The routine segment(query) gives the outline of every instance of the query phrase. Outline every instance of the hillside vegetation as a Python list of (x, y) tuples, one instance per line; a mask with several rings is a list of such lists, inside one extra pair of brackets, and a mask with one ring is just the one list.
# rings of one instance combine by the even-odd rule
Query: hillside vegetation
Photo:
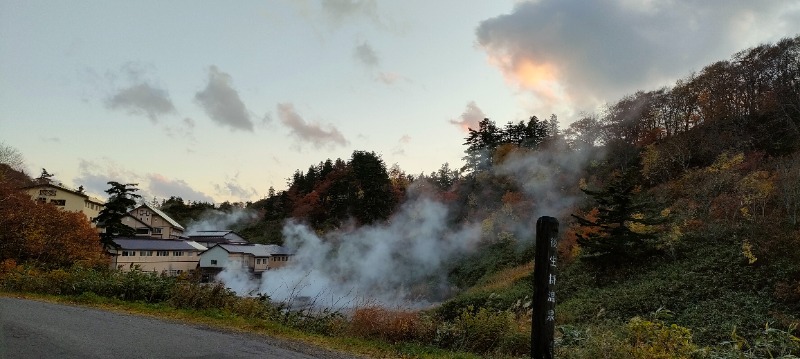
[[(556, 116), (500, 125), (487, 118), (466, 136), (464, 166), (456, 169), (447, 164), (428, 174), (409, 175), (396, 165), (388, 168), (377, 153), (356, 150), (349, 159), (326, 160), (294, 173), (284, 191), (271, 190), (268, 198), (252, 203), (228, 206), (223, 211), (245, 206), (258, 214), (232, 229), (257, 242), (282, 244), (282, 226), (289, 217), (306, 224), (317, 233), (333, 233), (390, 221), (402, 203), (415, 195), (435, 199), (449, 206), (447, 221), (454, 228), (468, 224), (480, 225), (480, 241), (472, 253), (446, 259), (450, 299), (424, 312), (369, 307), (356, 309), (352, 316), (293, 317), (264, 299), (239, 303), (220, 287), (215, 294), (179, 281), (162, 284), (174, 289), (158, 289), (158, 300), (108, 289), (109, 296), (168, 302), (178, 307), (192, 308), (199, 303), (195, 296), (222, 296), (222, 308), (246, 317), (251, 309), (256, 317), (278, 319), (294, 326), (332, 335), (351, 335), (397, 343), (414, 343), (489, 356), (522, 356), (529, 348), (532, 286), (533, 224), (541, 214), (559, 218), (560, 228), (556, 317), (558, 358), (790, 358), (800, 356), (800, 343), (795, 330), (800, 321), (800, 36), (744, 50), (725, 61), (716, 62), (666, 88), (636, 92), (561, 129)], [(38, 263), (33, 253), (15, 259), (11, 245), (21, 246), (20, 236), (3, 234), (5, 258), (0, 285), (5, 290), (50, 291), (58, 286), (37, 285), (25, 275), (53, 280), (51, 275), (21, 267)], [(213, 204), (189, 204), (172, 197), (161, 209), (187, 220), (197, 219)], [(12, 213), (8, 201), (0, 200), (0, 213)], [(434, 287), (419, 295), (437, 298)], [(74, 271), (61, 275), (81, 283)], [(102, 296), (106, 288), (91, 289)]]

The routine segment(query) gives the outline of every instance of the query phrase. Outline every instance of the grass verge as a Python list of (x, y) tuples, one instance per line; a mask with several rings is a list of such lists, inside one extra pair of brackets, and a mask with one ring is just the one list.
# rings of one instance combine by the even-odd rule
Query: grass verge
[(347, 336), (328, 336), (306, 332), (265, 319), (247, 318), (224, 311), (213, 309), (198, 310), (190, 309), (177, 309), (163, 303), (130, 302), (95, 295), (91, 293), (74, 296), (64, 296), (11, 292), (0, 292), (0, 296), (42, 301), (61, 304), (76, 305), (127, 314), (147, 316), (159, 319), (181, 322), (204, 326), (218, 330), (231, 331), (267, 337), (291, 344), (307, 344), (326, 350), (336, 351), (371, 358), (431, 358), (476, 359), (481, 357), (471, 353), (455, 352), (407, 342), (390, 343), (385, 341)]

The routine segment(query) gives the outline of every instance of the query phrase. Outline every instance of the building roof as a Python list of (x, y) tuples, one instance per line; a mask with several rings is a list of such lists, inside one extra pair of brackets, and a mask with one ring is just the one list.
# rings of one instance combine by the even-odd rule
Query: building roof
[(41, 187), (51, 187), (59, 189), (82, 197), (87, 201), (101, 205), (105, 205), (105, 201), (102, 200), (95, 197), (90, 196), (83, 192), (67, 187), (60, 183), (52, 183), (54, 182), (44, 183), (40, 182), (29, 186), (22, 187), (22, 189), (31, 189)]
[(122, 217), (127, 216), (138, 222), (142, 225), (150, 229), (152, 229), (152, 227), (135, 216), (133, 216), (130, 212), (128, 213), (127, 213)]
[(230, 253), (241, 253), (250, 254), (259, 257), (267, 257), (275, 255), (291, 255), (292, 253), (287, 249), (281, 246), (275, 245), (249, 244), (219, 244), (215, 245), (218, 246)]
[(193, 241), (175, 240), (150, 239), (132, 238), (117, 238), (112, 241), (120, 246), (122, 250), (198, 250), (203, 251), (207, 249), (207, 248)]
[(212, 231), (208, 230), (210, 231), (198, 231), (194, 232), (189, 236), (192, 237), (223, 237), (228, 234), (234, 232), (230, 230), (220, 230)]
[(163, 218), (174, 227), (175, 227), (183, 231), (186, 229), (176, 221), (160, 210), (151, 205), (145, 201), (141, 205), (134, 208), (133, 210), (129, 211), (129, 213), (133, 212), (134, 211), (142, 206), (144, 206), (151, 210)]
[[(228, 243), (245, 244), (250, 243), (240, 235), (233, 231), (229, 230), (225, 230), (223, 231), (200, 231), (194, 232), (187, 236), (189, 238), (198, 241), (202, 242), (215, 243)], [(230, 235), (236, 236), (232, 239)]]

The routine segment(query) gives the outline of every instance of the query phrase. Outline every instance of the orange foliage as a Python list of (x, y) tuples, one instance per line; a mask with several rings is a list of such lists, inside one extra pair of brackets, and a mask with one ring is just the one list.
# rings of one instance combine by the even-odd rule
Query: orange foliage
[(419, 312), (407, 311), (395, 311), (378, 307), (365, 307), (354, 310), (350, 324), (352, 333), (364, 337), (375, 337), (384, 339), (392, 342), (409, 341), (425, 338), (433, 334), (435, 327), (432, 322), (424, 321)]
[(6, 182), (0, 182), (0, 254), (0, 258), (13, 260), (17, 263), (35, 263), (51, 267), (67, 266), (80, 262), (89, 265), (101, 265), (106, 261), (97, 233), (83, 213), (64, 211), (51, 204), (37, 204), (25, 193), (12, 187)]
[[(597, 234), (601, 231), (599, 227), (583, 227), (576, 223), (570, 223), (570, 224), (559, 242), (557, 249), (560, 258), (567, 262), (571, 261), (578, 254), (579, 248), (577, 242), (579, 236), (587, 237), (591, 235)], [(576, 214), (590, 221), (595, 222), (598, 220), (599, 212), (599, 208), (593, 208), (589, 211), (584, 213), (579, 212)]]
[(312, 191), (301, 198), (296, 205), (291, 215), (296, 218), (308, 218), (319, 214), (323, 209), (320, 203), (320, 197), (317, 191)]
[(524, 200), (524, 197), (522, 193), (518, 192), (507, 191), (502, 197), (502, 203), (505, 204), (515, 205), (515, 204), (519, 203)]

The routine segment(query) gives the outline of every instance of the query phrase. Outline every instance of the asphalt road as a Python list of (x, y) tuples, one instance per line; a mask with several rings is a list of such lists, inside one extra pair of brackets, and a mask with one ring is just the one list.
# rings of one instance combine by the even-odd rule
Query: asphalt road
[(251, 335), (221, 331), (199, 326), (87, 308), (12, 298), (0, 297), (0, 358), (112, 358), (116, 359), (129, 358), (319, 358), (341, 359), (348, 356), (293, 342)]

